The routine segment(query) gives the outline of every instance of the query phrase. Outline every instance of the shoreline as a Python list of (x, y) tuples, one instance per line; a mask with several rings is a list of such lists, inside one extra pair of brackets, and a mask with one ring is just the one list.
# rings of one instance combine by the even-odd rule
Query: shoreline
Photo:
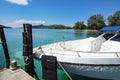
[[(75, 30), (75, 29), (49, 29), (49, 30), (74, 30), (74, 31), (87, 31), (87, 32), (98, 32), (99, 30), (90, 30), (88, 29), (88, 30), (86, 29), (85, 30), (79, 30), (79, 29)], [(20, 28), (10, 28), (10, 29), (24, 29), (21, 26)], [(40, 28), (32, 28), (32, 29), (40, 29)], [(42, 29), (42, 28), (41, 29)]]
[[(86, 28), (85, 30), (75, 30), (76, 31), (98, 32), (99, 30), (89, 30), (89, 29), (87, 30)], [(74, 30), (74, 29), (73, 29)]]

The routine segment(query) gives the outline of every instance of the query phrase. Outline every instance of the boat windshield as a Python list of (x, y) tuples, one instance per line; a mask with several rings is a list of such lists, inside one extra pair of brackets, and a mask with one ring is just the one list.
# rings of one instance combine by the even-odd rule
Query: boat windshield
[(111, 40), (116, 41), (120, 41), (120, 35), (118, 33), (118, 35), (111, 39)]
[(104, 35), (102, 36), (107, 40), (111, 38), (111, 37), (115, 35), (116, 34), (111, 34), (107, 33)]
[[(115, 37), (115, 34), (106, 33), (102, 36), (107, 40), (109, 40), (111, 37), (111, 40), (116, 41), (120, 41), (120, 34), (117, 34)], [(104, 33), (97, 33), (99, 34), (95, 34), (93, 37), (97, 38), (98, 37)], [(113, 38), (112, 39), (112, 37), (113, 37)]]
[(94, 35), (91, 37), (95, 37), (96, 38), (102, 34), (103, 33), (98, 33)]

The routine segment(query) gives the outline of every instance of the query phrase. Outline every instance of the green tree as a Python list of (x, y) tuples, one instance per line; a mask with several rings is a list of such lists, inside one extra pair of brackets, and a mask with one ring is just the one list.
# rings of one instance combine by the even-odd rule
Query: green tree
[(83, 21), (77, 21), (74, 26), (73, 28), (76, 29), (85, 29), (86, 26), (85, 25)]
[(111, 26), (120, 26), (120, 10), (118, 11), (116, 11), (112, 16), (111, 14), (108, 18), (108, 25)]
[(98, 30), (105, 26), (105, 22), (104, 17), (100, 14), (94, 14), (96, 15), (92, 15), (88, 20), (88, 28), (91, 29), (97, 29)]

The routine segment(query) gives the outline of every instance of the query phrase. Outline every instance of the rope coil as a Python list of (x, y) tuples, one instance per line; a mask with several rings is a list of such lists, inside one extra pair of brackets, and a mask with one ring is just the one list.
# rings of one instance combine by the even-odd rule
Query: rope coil
[(33, 55), (29, 55), (31, 56), (24, 56), (25, 60), (25, 63), (23, 64), (28, 65), (32, 62)]

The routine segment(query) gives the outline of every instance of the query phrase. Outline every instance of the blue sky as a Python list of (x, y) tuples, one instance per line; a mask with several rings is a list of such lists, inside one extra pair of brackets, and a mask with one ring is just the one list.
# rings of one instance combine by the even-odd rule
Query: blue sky
[(62, 24), (68, 26), (73, 26), (76, 21), (84, 21), (86, 25), (87, 23), (87, 19), (91, 16), (95, 14), (102, 14), (106, 20), (108, 16), (113, 14), (118, 10), (120, 10), (120, 0), (0, 0), (0, 24), (1, 24), (14, 27), (18, 27), (22, 26), (22, 23), (32, 23), (33, 25), (42, 24), (48, 25), (55, 24)]

